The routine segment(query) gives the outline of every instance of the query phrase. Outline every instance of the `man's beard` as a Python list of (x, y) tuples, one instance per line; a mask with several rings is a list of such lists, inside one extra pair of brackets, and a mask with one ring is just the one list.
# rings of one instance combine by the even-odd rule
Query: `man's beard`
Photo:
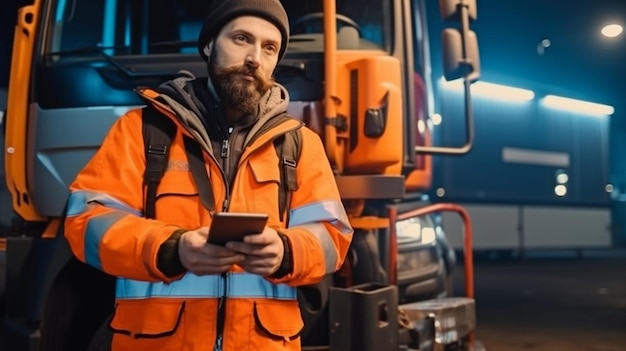
[[(215, 88), (218, 94), (227, 106), (246, 114), (256, 115), (261, 98), (271, 87), (273, 83), (272, 79), (267, 77), (258, 69), (244, 65), (224, 68), (217, 65), (214, 60), (210, 60), (209, 65), (209, 72)], [(246, 75), (255, 78), (251, 81), (245, 80)]]

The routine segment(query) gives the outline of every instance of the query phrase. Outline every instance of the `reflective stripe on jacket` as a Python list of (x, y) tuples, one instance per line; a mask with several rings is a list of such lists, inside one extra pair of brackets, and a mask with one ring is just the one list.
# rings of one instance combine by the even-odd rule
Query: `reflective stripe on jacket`
[[(246, 273), (235, 265), (224, 280), (220, 275), (198, 276), (189, 273), (173, 278), (166, 277), (156, 266), (157, 250), (178, 229), (193, 229), (210, 225), (210, 215), (200, 202), (197, 188), (192, 179), (183, 142), (183, 134), (190, 134), (177, 120), (178, 130), (171, 147), (168, 167), (157, 190), (156, 220), (143, 219), (143, 174), (145, 163), (140, 110), (132, 110), (116, 121), (96, 154), (80, 172), (70, 188), (71, 192), (67, 213), (65, 234), (73, 253), (81, 260), (118, 278), (115, 314), (110, 326), (114, 332), (113, 350), (191, 350), (196, 351), (213, 350), (215, 342), (218, 298), (227, 295), (223, 351), (256, 350), (300, 350), (299, 335), (303, 326), (296, 298), (295, 286), (312, 284), (338, 269), (343, 262), (352, 236), (352, 232), (319, 136), (303, 126), (301, 153), (296, 175), (301, 187), (292, 194), (289, 223), (281, 223), (278, 211), (278, 186), (280, 178), (277, 154), (271, 141), (278, 135), (298, 126), (297, 120), (286, 122), (263, 134), (244, 150), (231, 191), (230, 212), (264, 212), (269, 214), (268, 226), (278, 229), (289, 238), (293, 256), (292, 272), (279, 280)], [(226, 196), (226, 187), (219, 166), (206, 151), (204, 157), (215, 199), (215, 208), (220, 208)], [(157, 108), (176, 120), (167, 106), (154, 102)]]

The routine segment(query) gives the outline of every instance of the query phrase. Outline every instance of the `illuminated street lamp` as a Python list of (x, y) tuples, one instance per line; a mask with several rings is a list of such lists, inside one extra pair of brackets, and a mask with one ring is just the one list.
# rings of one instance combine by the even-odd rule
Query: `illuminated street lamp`
[(603, 27), (601, 31), (602, 35), (606, 37), (613, 38), (618, 36), (623, 32), (623, 28), (621, 25), (617, 24), (611, 24)]

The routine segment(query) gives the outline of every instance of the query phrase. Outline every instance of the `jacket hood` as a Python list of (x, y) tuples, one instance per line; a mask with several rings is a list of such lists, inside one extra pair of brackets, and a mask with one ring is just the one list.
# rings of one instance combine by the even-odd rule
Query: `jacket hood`
[[(218, 140), (224, 137), (223, 131), (227, 130), (223, 116), (223, 108), (210, 79), (206, 77), (196, 78), (189, 71), (180, 71), (177, 78), (165, 82), (155, 89), (152, 94), (145, 95), (144, 89), (137, 89), (142, 99), (152, 95), (154, 99), (170, 108), (175, 114), (177, 119), (185, 128), (200, 144), (209, 153), (213, 152), (211, 138)], [(240, 120), (251, 126), (244, 143), (250, 141), (266, 122), (276, 116), (286, 112), (289, 101), (289, 94), (283, 86), (275, 82), (260, 100), (256, 116), (245, 116)]]
[[(180, 76), (159, 86), (156, 90), (159, 94), (156, 98), (167, 105), (175, 112), (178, 119), (201, 144), (211, 151), (211, 145), (209, 137), (222, 138), (227, 127), (224, 122), (223, 109), (209, 78), (195, 78), (190, 72), (182, 71)], [(263, 95), (259, 102), (257, 116), (243, 116), (238, 123), (252, 125), (245, 142), (250, 140), (261, 127), (265, 123), (273, 117), (286, 112), (289, 99), (287, 90), (279, 84), (274, 82), (273, 86)]]

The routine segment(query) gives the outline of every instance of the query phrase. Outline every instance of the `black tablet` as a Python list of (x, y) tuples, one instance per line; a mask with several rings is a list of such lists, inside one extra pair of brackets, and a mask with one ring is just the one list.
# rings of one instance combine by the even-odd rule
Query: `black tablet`
[(219, 245), (224, 245), (229, 241), (242, 241), (244, 236), (248, 235), (261, 233), (264, 229), (268, 219), (268, 215), (263, 213), (246, 213), (224, 212), (218, 212), (213, 215), (213, 219), (209, 231), (208, 243)]

